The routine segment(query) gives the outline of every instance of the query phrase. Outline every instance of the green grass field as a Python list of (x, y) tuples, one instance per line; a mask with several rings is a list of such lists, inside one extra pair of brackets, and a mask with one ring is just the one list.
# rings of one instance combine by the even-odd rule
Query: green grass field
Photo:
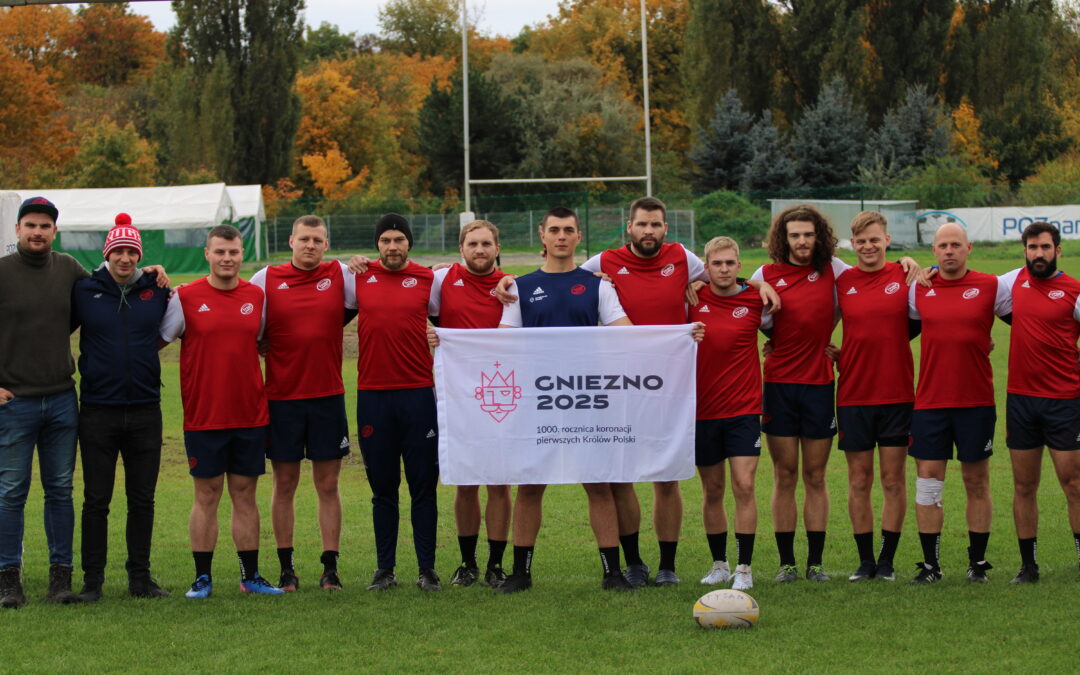
[[(103, 601), (89, 606), (50, 606), (41, 602), (47, 579), (47, 553), (41, 523), (41, 490), (35, 485), (27, 509), (25, 581), (32, 602), (20, 611), (0, 613), (0, 671), (394, 671), (877, 672), (912, 671), (1075, 671), (1077, 563), (1062, 493), (1051, 468), (1045, 465), (1039, 554), (1044, 579), (1037, 586), (1017, 587), (1008, 584), (1019, 563), (1011, 515), (1011, 477), (1004, 437), (1004, 403), (1009, 328), (998, 321), (994, 330), (999, 420), (991, 475), (995, 516), (987, 559), (996, 565), (989, 585), (967, 585), (962, 483), (954, 465), (945, 487), (946, 519), (942, 545), (943, 582), (930, 588), (906, 585), (920, 556), (911, 506), (897, 558), (898, 582), (849, 584), (845, 577), (858, 565), (846, 509), (846, 465), (838, 451), (830, 461), (831, 516), (825, 562), (833, 583), (777, 585), (771, 581), (777, 562), (768, 508), (772, 468), (765, 452), (758, 473), (759, 524), (755, 558), (756, 586), (751, 592), (761, 605), (761, 622), (750, 631), (704, 631), (691, 622), (692, 602), (707, 589), (696, 583), (711, 563), (701, 524), (701, 492), (697, 479), (684, 482), (685, 515), (678, 562), (682, 586), (624, 595), (599, 591), (599, 562), (580, 486), (550, 488), (534, 564), (534, 590), (513, 596), (495, 596), (480, 586), (425, 595), (411, 585), (415, 570), (404, 485), (398, 571), (401, 587), (377, 595), (363, 590), (375, 566), (369, 492), (355, 442), (341, 474), (345, 518), (340, 565), (345, 591), (330, 595), (317, 590), (320, 549), (308, 470), (298, 500), (296, 548), (302, 591), (283, 597), (248, 597), (237, 591), (238, 572), (223, 503), (213, 598), (199, 603), (181, 597), (193, 575), (186, 528), (192, 490), (183, 453), (176, 345), (163, 351), (165, 438), (153, 557), (155, 575), (174, 596), (163, 601), (139, 601), (126, 596), (123, 533), (125, 505), (121, 478), (113, 503), (109, 575)], [(446, 585), (458, 561), (452, 506), (453, 488), (440, 488), (439, 571)], [(971, 267), (999, 274), (1021, 264), (1020, 246), (976, 250)], [(265, 477), (258, 496), (262, 511), (262, 570), (274, 580), (278, 570), (269, 518), (270, 483)], [(642, 553), (655, 569), (657, 550), (650, 520), (651, 487), (639, 486), (643, 512)], [(765, 260), (762, 250), (743, 254), (746, 276)], [(355, 382), (355, 358), (344, 363), (346, 382)], [(802, 532), (795, 541), (798, 558), (806, 556)], [(350, 418), (355, 414), (355, 392), (347, 393)], [(76, 510), (81, 505), (81, 480), (76, 476)], [(909, 467), (909, 495), (914, 491), (914, 464)], [(914, 254), (922, 263), (933, 259), (926, 250)]]

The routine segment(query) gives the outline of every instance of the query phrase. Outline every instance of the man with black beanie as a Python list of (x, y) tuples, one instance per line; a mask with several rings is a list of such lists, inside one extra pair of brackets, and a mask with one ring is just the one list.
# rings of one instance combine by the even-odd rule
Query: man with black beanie
[(376, 224), (375, 237), (380, 260), (371, 263), (367, 271), (356, 275), (355, 284), (358, 309), (358, 375), (357, 422), (361, 449), (371, 490), (378, 566), (368, 590), (386, 590), (397, 584), (394, 572), (398, 529), (398, 493), (402, 461), (411, 497), (411, 519), (419, 572), (417, 586), (425, 591), (441, 591), (440, 579), (434, 568), (437, 515), (436, 491), (438, 479), (437, 426), (432, 373), (433, 362), (425, 334), (434, 272), (407, 259), (414, 239), (408, 220), (397, 214), (386, 214)]

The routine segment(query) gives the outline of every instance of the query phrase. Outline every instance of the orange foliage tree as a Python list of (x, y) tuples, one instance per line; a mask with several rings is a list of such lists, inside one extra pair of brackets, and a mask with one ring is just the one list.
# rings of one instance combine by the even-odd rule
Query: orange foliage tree
[(77, 81), (106, 86), (122, 85), (135, 75), (147, 76), (157, 62), (164, 57), (165, 34), (155, 31), (148, 17), (131, 14), (126, 3), (114, 4), (95, 4), (78, 9), (73, 28), (66, 35), (65, 46), (73, 54), (72, 73)]

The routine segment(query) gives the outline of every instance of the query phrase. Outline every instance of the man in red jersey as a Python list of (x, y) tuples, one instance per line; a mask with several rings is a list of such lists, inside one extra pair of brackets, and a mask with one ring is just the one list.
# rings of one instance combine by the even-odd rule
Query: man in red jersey
[[(475, 220), (460, 229), (459, 248), (464, 264), (458, 263), (435, 271), (429, 303), (429, 315), (439, 326), (449, 328), (497, 328), (502, 315), (502, 304), (495, 298), (494, 287), (505, 274), (495, 266), (500, 249), (497, 227), (485, 220)], [(463, 485), (456, 488), (454, 510), (462, 561), (450, 583), (454, 585), (468, 586), (480, 579), (476, 554), (481, 518), (479, 486)], [(484, 580), (488, 586), (498, 587), (507, 577), (502, 568), (502, 559), (507, 543), (511, 512), (510, 487), (505, 485), (487, 486), (487, 505), (484, 518), (488, 536), (489, 554)]]
[[(840, 273), (836, 280), (836, 291), (843, 322), (843, 341), (838, 363), (837, 417), (839, 432), (838, 447), (845, 452), (848, 465), (848, 509), (861, 565), (849, 578), (850, 582), (873, 578), (894, 581), (894, 560), (907, 506), (905, 479), (907, 449), (914, 398), (913, 369), (907, 301), (906, 273), (900, 264), (886, 261), (886, 250), (890, 242), (885, 216), (873, 210), (859, 213), (851, 223), (852, 242), (859, 264)], [(874, 447), (878, 446), (883, 498), (881, 555), (875, 560), (873, 541), (873, 511), (870, 494), (874, 479)]]
[(337, 261), (322, 261), (329, 246), (327, 227), (320, 217), (307, 214), (295, 220), (289, 240), (293, 258), (287, 263), (263, 268), (254, 274), (250, 282), (264, 290), (266, 391), (269, 400), (270, 438), (268, 454), (273, 468), (274, 487), (271, 512), (281, 571), (279, 589), (296, 591), (300, 583), (295, 571), (293, 539), (295, 523), (294, 498), (299, 481), (301, 462), (306, 457), (312, 461), (312, 477), (318, 500), (318, 518), (323, 548), (320, 588), (340, 591), (341, 583), (337, 570), (341, 524), (341, 503), (338, 490), (341, 458), (350, 452), (342, 375), (342, 321), (350, 319), (356, 306), (352, 273)]
[(765, 358), (764, 372), (763, 427), (774, 466), (773, 516), (780, 566), (776, 581), (791, 582), (799, 578), (794, 555), (794, 539), (797, 516), (795, 489), (798, 482), (801, 446), (802, 476), (805, 490), (804, 519), (808, 541), (807, 578), (814, 581), (828, 581), (822, 562), (829, 505), (825, 470), (836, 426), (833, 411), (833, 367), (825, 352), (834, 326), (835, 303), (834, 278), (849, 266), (833, 256), (836, 242), (826, 218), (813, 206), (799, 205), (787, 208), (777, 215), (768, 234), (768, 250), (773, 262), (758, 269), (752, 277), (769, 282), (783, 298), (784, 309), (775, 319), (770, 352)]
[[(685, 323), (685, 290), (689, 283), (708, 281), (708, 276), (700, 259), (680, 244), (663, 242), (669, 230), (663, 201), (652, 197), (642, 197), (632, 203), (626, 229), (630, 242), (625, 246), (608, 250), (594, 256), (583, 264), (582, 268), (595, 273), (602, 273), (613, 282), (622, 305), (634, 325), (664, 325)], [(653, 520), (660, 551), (659, 568), (654, 582), (659, 586), (671, 586), (680, 583), (675, 571), (675, 561), (683, 511), (682, 499), (678, 481), (653, 482), (654, 494)], [(640, 556), (638, 537), (641, 515), (634, 484), (612, 484), (619, 513), (620, 540), (627, 562), (625, 577), (635, 588), (647, 584), (650, 571)], [(777, 306), (779, 298), (767, 284), (753, 282), (753, 286), (762, 290), (762, 297)]]
[[(751, 566), (757, 521), (754, 485), (761, 444), (761, 373), (757, 350), (757, 330), (769, 330), (773, 322), (757, 292), (737, 280), (741, 268), (738, 243), (727, 237), (717, 237), (707, 243), (704, 250), (710, 284), (698, 293), (699, 302), (689, 309), (689, 320), (705, 324), (704, 338), (698, 349), (697, 386), (696, 460), (704, 493), (703, 522), (714, 565), (700, 582), (705, 585), (717, 585), (732, 579), (732, 589), (745, 590), (753, 587)], [(724, 459), (730, 460), (731, 483), (736, 505), (735, 523), (738, 563), (732, 577), (726, 554), (728, 524), (724, 506), (725, 478)]]
[(238, 229), (224, 224), (209, 231), (205, 253), (211, 271), (207, 277), (183, 286), (171, 297), (160, 331), (162, 346), (182, 336), (180, 360), (181, 392), (183, 402), (185, 446), (195, 486), (195, 500), (188, 525), (197, 577), (185, 596), (189, 598), (208, 598), (212, 590), (212, 559), (218, 533), (217, 510), (226, 480), (232, 502), (232, 534), (240, 562), (242, 592), (275, 595), (283, 593), (258, 574), (259, 516), (256, 498), (257, 478), (265, 472), (268, 414), (257, 343), (263, 328), (263, 290), (238, 277), (243, 256), (242, 240)]
[(437, 427), (432, 358), (426, 336), (429, 299), (434, 272), (407, 259), (413, 240), (410, 224), (403, 216), (391, 213), (378, 220), (375, 232), (379, 258), (355, 279), (358, 314), (358, 383), (357, 416), (361, 449), (372, 494), (372, 511), (378, 566), (368, 590), (385, 590), (397, 584), (394, 572), (399, 518), (398, 499), (402, 461), (410, 493), (413, 536), (419, 570), (417, 586), (426, 591), (441, 591), (440, 579), (434, 568), (437, 518), (436, 490), (438, 481)]
[[(626, 229), (630, 242), (626, 246), (605, 251), (592, 257), (581, 266), (585, 270), (606, 275), (614, 284), (620, 300), (630, 319), (636, 325), (678, 324), (685, 322), (685, 290), (689, 282), (709, 280), (700, 259), (681, 244), (664, 242), (668, 230), (665, 205), (660, 199), (645, 197), (632, 202)], [(656, 586), (668, 586), (680, 583), (675, 571), (675, 560), (683, 512), (681, 492), (677, 481), (653, 482), (654, 494), (653, 521), (660, 549), (659, 569), (655, 579)], [(635, 588), (647, 584), (650, 570), (641, 558), (638, 542), (641, 514), (634, 484), (612, 484), (619, 513), (620, 540), (626, 559), (625, 577)]]
[(1080, 282), (1057, 269), (1057, 258), (1061, 255), (1060, 231), (1046, 221), (1029, 224), (1022, 234), (1026, 266), (999, 277), (1006, 294), (1007, 309), (1012, 314), (1007, 393), (1006, 440), (1012, 461), (1014, 488), (1013, 510), (1022, 564), (1012, 583), (1035, 583), (1039, 578), (1036, 550), (1038, 519), (1037, 493), (1040, 481), (1043, 447), (1048, 447), (1057, 476), (1066, 496), (1069, 519), (1077, 550), (1080, 556), (1080, 365), (1077, 361), (1077, 342), (1080, 337)]
[(919, 563), (914, 585), (938, 582), (942, 577), (939, 561), (940, 535), (943, 519), (941, 497), (947, 462), (952, 457), (954, 444), (965, 484), (969, 538), (967, 579), (972, 582), (985, 582), (991, 565), (984, 559), (992, 517), (988, 470), (996, 418), (993, 377), (989, 356), (992, 347), (991, 330), (995, 314), (1004, 315), (1003, 295), (996, 276), (967, 269), (967, 259), (973, 247), (961, 225), (951, 223), (940, 226), (933, 241), (933, 252), (939, 263), (939, 273), (930, 287), (913, 285), (909, 292), (910, 317), (922, 321), (920, 369), (911, 426), (912, 441), (908, 453), (917, 460), (916, 515), (924, 561)]

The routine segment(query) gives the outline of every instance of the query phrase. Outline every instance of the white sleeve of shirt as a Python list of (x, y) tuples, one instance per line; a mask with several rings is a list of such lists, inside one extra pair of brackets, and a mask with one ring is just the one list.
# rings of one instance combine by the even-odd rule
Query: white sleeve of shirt
[(834, 278), (838, 278), (843, 272), (852, 267), (841, 259), (834, 256), (831, 260), (831, 264), (834, 276)]
[[(262, 314), (264, 324), (267, 310), (267, 298), (266, 287), (267, 267), (264, 267), (254, 273), (249, 282), (263, 290), (264, 297), (263, 300)], [(263, 331), (260, 328), (260, 339)]]
[(428, 316), (436, 317), (440, 315), (441, 301), (441, 287), (445, 278), (449, 272), (450, 267), (435, 270), (428, 303)]
[(704, 264), (698, 256), (684, 246), (684, 250), (686, 254), (688, 273), (688, 278), (689, 282), (700, 281), (708, 283), (709, 281), (708, 275)]
[(617, 293), (614, 287), (610, 282), (602, 280), (599, 287), (599, 309), (600, 323), (603, 325), (608, 325), (618, 320), (627, 316), (627, 315), (619, 301)]
[(759, 330), (770, 330), (773, 325), (773, 315), (766, 313), (763, 309), (759, 326)]
[(182, 306), (180, 300), (180, 291), (175, 291), (169, 301), (166, 311), (159, 328), (159, 332), (160, 338), (166, 342), (173, 342), (179, 337), (183, 335), (185, 328), (185, 321)]
[(764, 275), (763, 271), (765, 266), (761, 266), (753, 273), (750, 279), (754, 281), (764, 281)]
[(602, 252), (593, 256), (583, 263), (580, 267), (595, 274), (601, 272), (601, 260)]
[(514, 302), (504, 306), (500, 325), (505, 325), (517, 328), (522, 327), (523, 323), (520, 303), (522, 299), (520, 297), (516, 281), (509, 286), (508, 292), (518, 298)]
[(1078, 297), (1077, 301), (1074, 306), (1073, 317), (1077, 322), (1080, 322), (1080, 297)]
[(998, 277), (998, 283), (997, 292), (995, 300), (995, 314), (1000, 317), (1012, 313), (1012, 289), (1022, 268), (1017, 268)]
[(358, 309), (355, 288), (355, 275), (351, 272), (346, 264), (338, 260), (341, 269), (344, 286), (344, 307), (348, 309)]
[(913, 282), (909, 287), (908, 298), (909, 318), (913, 320), (922, 320), (917, 309), (915, 300), (916, 296), (916, 288), (917, 282)]
[(264, 300), (263, 311), (260, 315), (260, 322), (259, 329), (257, 337), (257, 341), (261, 341), (263, 339), (266, 325), (266, 294), (264, 290)]

